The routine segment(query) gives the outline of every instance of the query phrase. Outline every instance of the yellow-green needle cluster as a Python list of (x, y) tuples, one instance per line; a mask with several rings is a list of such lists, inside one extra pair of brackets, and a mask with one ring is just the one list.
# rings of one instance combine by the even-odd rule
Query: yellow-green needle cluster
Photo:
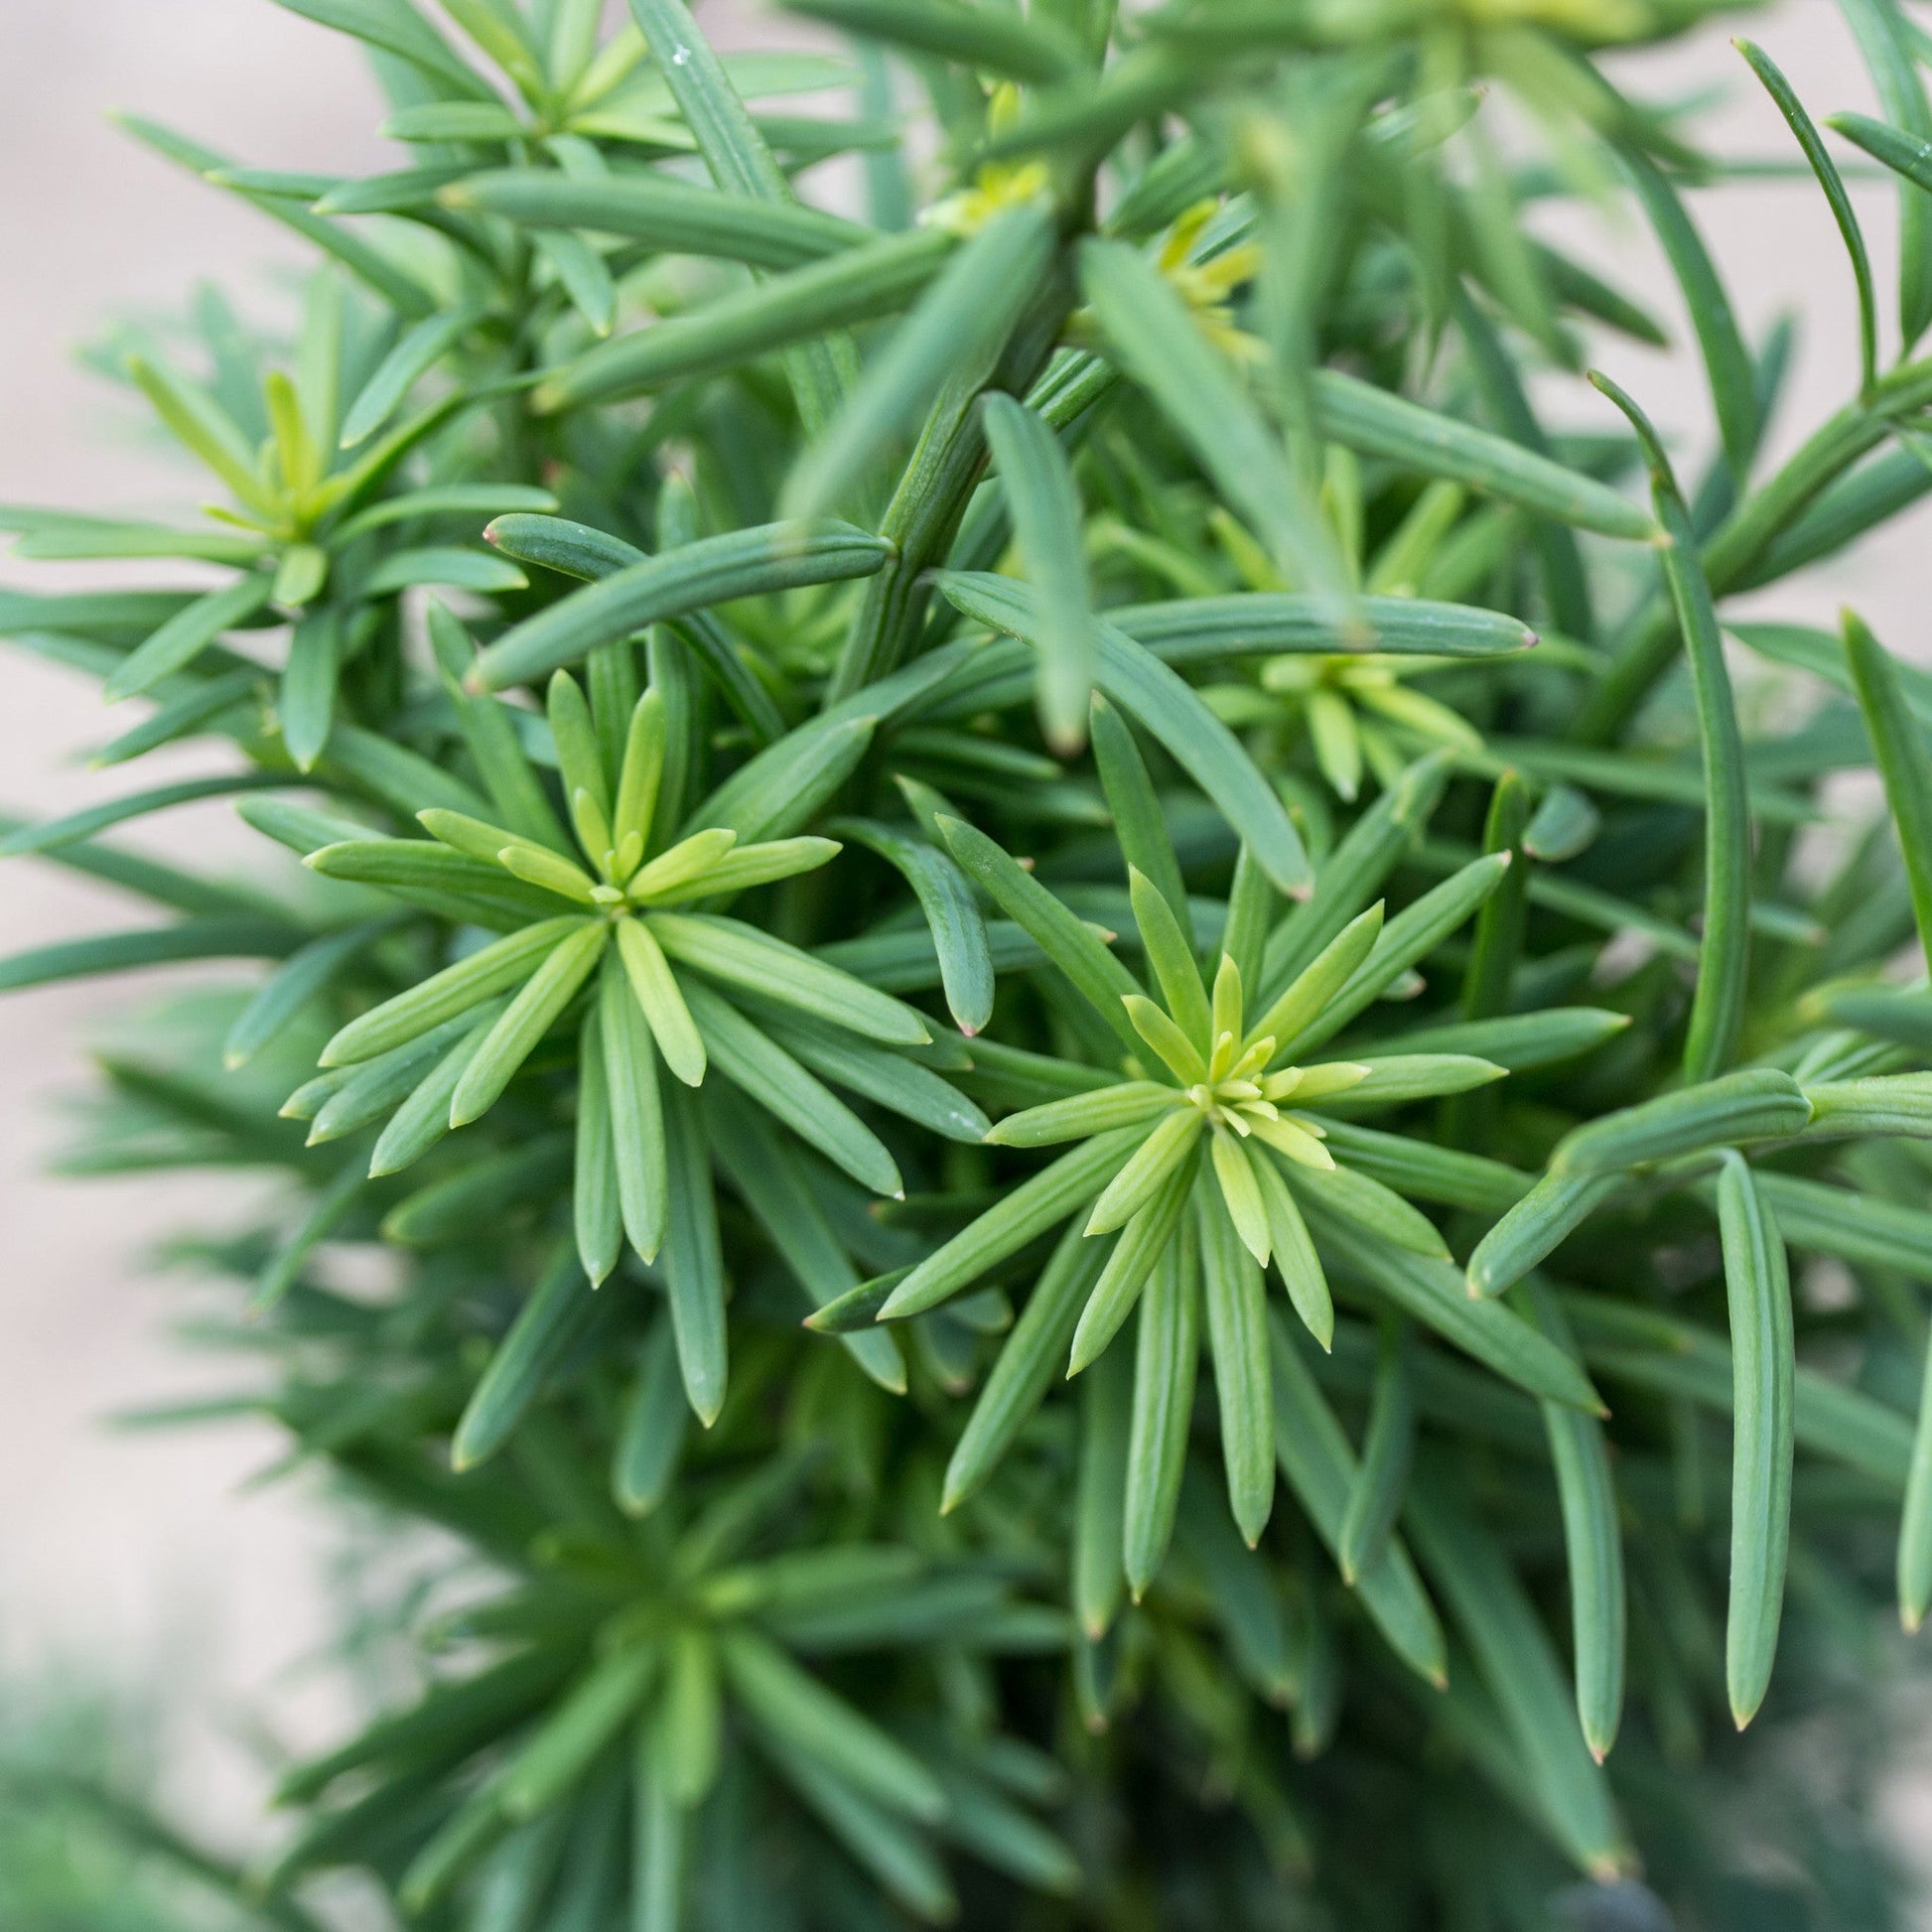
[(1441, 667), (1425, 659), (1354, 655), (1314, 656), (1285, 655), (1269, 659), (1261, 668), (1258, 693), (1217, 693), (1217, 710), (1233, 722), (1264, 722), (1301, 713), (1317, 767), (1337, 796), (1348, 803), (1358, 797), (1366, 767), (1384, 787), (1395, 782), (1418, 747), (1444, 746), (1480, 753), (1482, 738), (1458, 712), (1400, 681), (1403, 676)]
[[(322, 1050), (328, 1069), (402, 1063), (432, 1035), (445, 1049), (410, 1092), (374, 1158), (378, 1173), (416, 1157), (434, 1134), (481, 1119), (593, 981), (579, 1036), (585, 1084), (578, 1105), (578, 1236), (587, 1271), (600, 1281), (617, 1263), (620, 1226), (643, 1260), (654, 1260), (667, 1230), (670, 1188), (658, 1064), (695, 1089), (717, 1059), (735, 1083), (866, 1185), (888, 1194), (903, 1191), (896, 1165), (876, 1134), (738, 1004), (747, 999), (892, 1046), (924, 1044), (929, 1034), (914, 1010), (752, 925), (713, 909), (739, 894), (819, 868), (841, 849), (834, 840), (808, 836), (742, 844), (731, 828), (705, 827), (660, 840), (658, 803), (666, 750), (665, 704), (650, 688), (631, 707), (616, 771), (607, 769), (592, 708), (575, 679), (559, 671), (548, 685), (547, 715), (574, 837), (566, 837), (525, 762), (513, 765), (528, 831), (515, 831), (449, 808), (429, 807), (417, 815), (434, 842), (353, 839), (322, 847), (307, 862), (322, 874), (421, 891), (523, 916), (510, 930), (349, 1022)], [(488, 898), (491, 876), (521, 897)]]
[(1094, 1290), (1071, 1349), (1073, 1373), (1086, 1366), (1114, 1336), (1176, 1229), (1204, 1149), (1220, 1204), (1249, 1253), (1265, 1268), (1272, 1256), (1311, 1324), (1324, 1341), (1331, 1319), (1318, 1266), (1281, 1164), (1320, 1172), (1334, 1169), (1320, 1122), (1284, 1104), (1344, 1092), (1367, 1076), (1368, 1066), (1343, 1061), (1278, 1066), (1279, 1048), (1300, 1034), (1369, 952), (1380, 925), (1379, 907), (1361, 918), (1288, 989), (1254, 1028), (1246, 1028), (1239, 967), (1223, 953), (1209, 995), (1164, 899), (1138, 871), (1132, 881), (1135, 910), (1160, 969), (1168, 1009), (1143, 995), (1123, 996), (1123, 1006), (1162, 1077), (1134, 1080), (1009, 1116), (988, 1135), (998, 1145), (1038, 1148), (1126, 1128), (1145, 1128), (1145, 1136), (1094, 1202), (1083, 1230), (1091, 1237), (1125, 1230)]
[[(1379, 901), (1349, 921), (1249, 1020), (1238, 950), (1263, 977), (1272, 891), (1244, 852), (1210, 985), (1182, 921), (1188, 910), (1130, 863), (1128, 897), (1159, 1000), (1140, 987), (1092, 933), (993, 844), (950, 822), (942, 825), (958, 857), (1101, 1013), (1119, 1017), (1126, 1077), (1083, 1080), (1082, 1091), (1008, 1115), (985, 1137), (993, 1145), (1025, 1150), (1077, 1143), (897, 1281), (878, 1311), (889, 1321), (941, 1306), (1035, 1236), (1072, 1218), (953, 1458), (946, 1482), (948, 1507), (984, 1481), (1009, 1443), (1013, 1395), (1058, 1358), (1070, 1376), (1092, 1367), (1138, 1309), (1129, 1467), (1138, 1470), (1119, 1533), (1124, 1574), (1138, 1596), (1158, 1569), (1174, 1525), (1201, 1329), (1214, 1367), (1230, 1511), (1251, 1545), (1265, 1528), (1273, 1505), (1275, 1405), (1269, 1370), (1263, 1272), (1272, 1262), (1303, 1321), (1325, 1349), (1334, 1331), (1333, 1302), (1305, 1208), (1378, 1246), (1447, 1267), (1448, 1250), (1436, 1225), (1389, 1185), (1333, 1160), (1329, 1126), (1308, 1107), (1352, 1095), (1381, 1105), (1463, 1091), (1499, 1078), (1504, 1068), (1463, 1052), (1323, 1060), (1312, 1051), (1404, 969), (1406, 947), (1429, 920), (1386, 929)], [(1151, 824), (1139, 759), (1111, 759), (1097, 738), (1127, 839)], [(1501, 869), (1481, 862), (1444, 892), (1438, 929), (1459, 921), (1493, 889)], [(1142, 847), (1152, 863), (1171, 870), (1173, 852), (1161, 841)]]

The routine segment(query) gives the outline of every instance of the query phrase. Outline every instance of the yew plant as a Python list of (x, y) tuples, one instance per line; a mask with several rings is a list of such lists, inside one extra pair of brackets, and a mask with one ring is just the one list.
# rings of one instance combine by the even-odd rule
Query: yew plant
[[(180, 1244), (233, 1288), (212, 1337), (260, 1375), (195, 1413), (261, 1412), (422, 1556), (403, 1626), (417, 1683), (324, 1756), (284, 1766), (273, 1860), (222, 1882), (276, 1924), (329, 1922), (335, 1870), (357, 1868), (404, 1923), (464, 1932), (899, 1927), (1485, 1927), (1896, 1923), (1822, 1853), (1801, 1884), (1744, 1856), (1828, 1842), (1830, 1801), (1734, 1732), (1852, 1712), (1885, 1594), (1912, 1632), (1932, 1601), (1932, 1399), (1922, 1399), (1932, 1257), (1932, 683), (1848, 613), (1836, 633), (1775, 618), (1778, 589), (1932, 492), (1932, 41), (1898, 0), (1841, 0), (1886, 117), (1821, 112), (1746, 41), (1737, 84), (1767, 91), (1791, 137), (1775, 154), (1712, 154), (1695, 111), (1646, 102), (1639, 49), (1716, 11), (1687, 0), (789, 0), (829, 51), (716, 53), (683, 2), (280, 0), (368, 53), (400, 165), (362, 180), (261, 170), (143, 120), (139, 140), (305, 238), (316, 258), (292, 332), (255, 329), (215, 293), (102, 357), (203, 471), (201, 514), (165, 525), (40, 505), (0, 508), (18, 559), (176, 559), (161, 588), (0, 592), (0, 631), (114, 701), (101, 767), (192, 747), (207, 772), (7, 828), (5, 848), (88, 873), (151, 909), (135, 926), (0, 960), (8, 989), (169, 962), (260, 961), (200, 991), (141, 992), (70, 1166), (270, 1170), (285, 1204), (251, 1233)], [(1862, 327), (1841, 409), (1766, 454), (1793, 337), (1742, 331), (1691, 209), (1738, 165), (1784, 170), (1835, 216)], [(1663, 345), (1687, 316), (1713, 431), (1668, 442), (1588, 355), (1611, 337)], [(110, 836), (184, 801), (226, 795), (264, 843), (245, 878), (212, 877)], [(1590, 208), (1636, 210), (1676, 287), (1620, 289), (1587, 259)], [(1876, 273), (1838, 160), (1898, 194), (1898, 258)]]

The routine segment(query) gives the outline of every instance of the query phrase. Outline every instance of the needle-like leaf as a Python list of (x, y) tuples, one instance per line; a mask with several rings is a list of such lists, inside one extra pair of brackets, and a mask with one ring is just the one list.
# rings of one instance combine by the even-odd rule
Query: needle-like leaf
[(1084, 741), (1089, 700), (1095, 676), (1097, 642), (1082, 542), (1080, 501), (1070, 466), (1055, 437), (1039, 417), (1006, 395), (992, 394), (983, 406), (986, 434), (1009, 500), (1010, 516), (1030, 577), (1039, 595), (1040, 616), (1037, 707), (1046, 741), (1063, 757), (1077, 752)]
[(1706, 781), (1705, 922), (1685, 1056), (1686, 1077), (1702, 1081), (1723, 1070), (1733, 1054), (1741, 1021), (1749, 959), (1750, 830), (1742, 745), (1710, 587), (1700, 555), (1697, 537), (1660, 440), (1637, 405), (1606, 376), (1591, 378), (1627, 415), (1645, 452), (1658, 518), (1669, 541), (1664, 553), (1664, 570), (1690, 667), (1697, 705)]
[(1134, 1386), (1129, 1430), (1123, 1521), (1123, 1564), (1130, 1591), (1138, 1603), (1165, 1558), (1178, 1506), (1197, 1368), (1201, 1263), (1195, 1242), (1184, 1239), (1169, 1243), (1141, 1300), (1137, 1333)]

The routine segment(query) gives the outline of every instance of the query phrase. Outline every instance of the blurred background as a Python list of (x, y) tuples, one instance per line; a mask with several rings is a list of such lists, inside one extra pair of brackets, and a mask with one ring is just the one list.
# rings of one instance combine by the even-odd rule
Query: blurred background
[[(275, 1738), (315, 1740), (333, 1728), (344, 1691), (314, 1657), (355, 1576), (356, 1550), (338, 1513), (301, 1477), (262, 1483), (279, 1446), (267, 1428), (141, 1432), (107, 1427), (114, 1414), (241, 1384), (249, 1367), (186, 1349), (168, 1331), (192, 1304), (192, 1284), (149, 1260), (172, 1229), (245, 1217), (232, 1177), (98, 1182), (50, 1177), (45, 1160), (66, 1133), (61, 1106), (86, 1084), (85, 1051), (158, 984), (89, 980), (0, 1002), (0, 1730), (7, 1725), (8, 1683), (57, 1681), (68, 1666), (141, 1689), (170, 1799), (234, 1851), (249, 1847)], [(347, 42), (262, 0), (0, 0), (0, 71), (9, 77), (0, 129), (0, 245), (10, 297), (0, 308), (0, 498), (139, 513), (182, 510), (193, 483), (140, 438), (135, 414), (74, 353), (118, 318), (177, 311), (201, 279), (220, 280), (248, 313), (282, 315), (297, 245), (250, 209), (185, 177), (125, 138), (107, 117), (116, 108), (151, 114), (258, 166), (349, 174), (400, 165), (376, 135), (377, 92)], [(1802, 318), (1799, 360), (1770, 454), (1780, 456), (1852, 389), (1857, 363), (1852, 288), (1825, 205), (1808, 181), (1739, 184), (1698, 197), (1697, 211), (1753, 337), (1788, 310)], [(113, 732), (88, 681), (9, 652), (0, 707), (0, 809), (69, 810), (117, 788), (85, 759)], [(1892, 646), (1931, 662), (1922, 560), (1932, 514), (1921, 510), (1835, 567), (1776, 593), (1780, 616), (1819, 619), (1850, 596)], [(1623, 76), (1652, 97), (1725, 96), (1705, 132), (1724, 153), (1786, 159), (1796, 151), (1721, 30), (1630, 65)], [(1815, 111), (1877, 108), (1839, 12), (1821, 0), (1786, 0), (1749, 23)], [(0, 873), (0, 927), (8, 951), (124, 922), (120, 900), (55, 870), (13, 860)], [(1617, 347), (1605, 364), (1666, 423), (1697, 425), (1707, 413), (1693, 357)], [(178, 810), (151, 837), (207, 864), (250, 864), (246, 836), (223, 804)], [(701, 17), (729, 45), (810, 44), (810, 34), (746, 5), (711, 0)], [(1932, 1867), (1932, 1771), (1906, 1768), (1890, 1800), (1901, 1844)], [(1632, 226), (1607, 225), (1586, 245), (1608, 250), (1653, 305), (1671, 308), (1670, 286)], [(1890, 190), (1856, 186), (1877, 263), (1890, 259)], [(57, 569), (0, 561), (0, 583), (57, 589)]]

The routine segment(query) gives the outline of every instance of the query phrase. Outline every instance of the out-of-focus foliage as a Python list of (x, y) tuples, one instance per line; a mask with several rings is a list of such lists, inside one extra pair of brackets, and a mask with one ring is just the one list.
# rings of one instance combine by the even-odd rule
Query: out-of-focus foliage
[(278, 1926), (289, 1932), (315, 1932), (315, 1922), (290, 1900), (257, 1907), (240, 1868), (211, 1854), (165, 1819), (150, 1800), (160, 1782), (151, 1727), (140, 1711), (66, 1668), (15, 1668), (0, 1691), (0, 1921), (20, 1932), (240, 1932), (243, 1927)]

